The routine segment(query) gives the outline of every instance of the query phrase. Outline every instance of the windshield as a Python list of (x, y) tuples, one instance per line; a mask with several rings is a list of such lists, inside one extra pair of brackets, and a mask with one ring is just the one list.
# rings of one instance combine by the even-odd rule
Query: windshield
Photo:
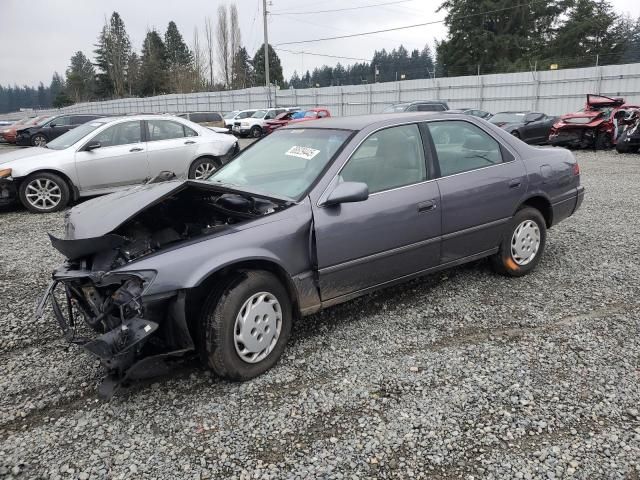
[(266, 110), (258, 110), (250, 117), (252, 118), (256, 118), (260, 119), (264, 117), (266, 114), (267, 113)]
[(404, 103), (402, 104), (398, 104), (387, 107), (383, 110), (383, 113), (385, 113), (404, 112), (406, 109), (410, 104), (408, 103)]
[(232, 119), (239, 113), (241, 113), (238, 111), (231, 111), (233, 112), (229, 112), (222, 117), (225, 119)]
[(492, 117), (489, 121), (494, 124), (503, 123), (522, 123), (526, 114), (525, 112), (504, 112), (502, 113), (498, 113)]
[(87, 135), (106, 123), (102, 122), (90, 122), (81, 125), (65, 133), (59, 137), (47, 143), (46, 145), (49, 149), (60, 150), (68, 148), (76, 143)]
[(614, 108), (613, 107), (608, 105), (606, 106), (601, 106), (591, 105), (581, 111), (584, 112), (600, 112), (602, 113), (604, 118), (608, 120), (609, 119)]
[(336, 153), (350, 136), (351, 132), (342, 130), (320, 129), (289, 129), (279, 130), (264, 138), (250, 148), (242, 152), (228, 164), (213, 174), (207, 181), (229, 184), (240, 188), (245, 187), (249, 190), (255, 190), (276, 196), (299, 200), (318, 177)]

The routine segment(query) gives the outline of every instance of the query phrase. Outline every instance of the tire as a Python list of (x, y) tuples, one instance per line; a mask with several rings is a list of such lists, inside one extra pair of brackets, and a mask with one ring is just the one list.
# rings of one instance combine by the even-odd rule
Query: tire
[(221, 166), (219, 160), (212, 157), (203, 157), (194, 161), (191, 166), (189, 170), (188, 177), (190, 179), (205, 179), (216, 171)]
[(47, 213), (59, 211), (66, 207), (70, 199), (70, 188), (66, 181), (56, 174), (45, 172), (36, 172), (25, 179), (20, 183), (19, 190), (19, 198), (22, 204), (30, 211), (36, 213)]
[[(240, 273), (234, 277), (221, 289), (221, 293), (215, 291), (210, 294), (203, 309), (200, 325), (200, 355), (203, 362), (219, 376), (228, 380), (245, 381), (260, 375), (275, 365), (282, 353), (290, 336), (292, 323), (292, 307), (288, 293), (277, 277), (267, 271), (249, 271)], [(239, 326), (237, 322), (244, 310), (248, 328)], [(254, 312), (250, 311), (254, 302), (256, 306)], [(269, 347), (269, 336), (272, 342)], [(242, 339), (248, 341), (243, 344)]]
[[(503, 275), (513, 277), (522, 277), (535, 269), (543, 254), (546, 242), (546, 225), (545, 220), (539, 210), (531, 207), (523, 207), (516, 212), (504, 234), (498, 252), (490, 258), (491, 265), (496, 272)], [(531, 258), (526, 257), (527, 252), (526, 248), (536, 250)], [(516, 240), (523, 242), (516, 242), (515, 246), (520, 243), (521, 247), (512, 249), (512, 243)]]
[(31, 137), (31, 145), (34, 146), (38, 146), (42, 147), (46, 145), (48, 141), (47, 137), (44, 135), (39, 133)]
[(256, 125), (250, 129), (249, 135), (253, 138), (258, 138), (263, 135), (263, 131), (261, 127)]

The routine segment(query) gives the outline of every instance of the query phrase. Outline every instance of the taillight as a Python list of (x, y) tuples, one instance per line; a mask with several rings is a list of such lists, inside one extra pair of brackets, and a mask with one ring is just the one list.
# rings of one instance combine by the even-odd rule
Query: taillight
[(573, 175), (575, 176), (579, 176), (580, 174), (580, 168), (578, 162), (576, 161), (573, 165)]

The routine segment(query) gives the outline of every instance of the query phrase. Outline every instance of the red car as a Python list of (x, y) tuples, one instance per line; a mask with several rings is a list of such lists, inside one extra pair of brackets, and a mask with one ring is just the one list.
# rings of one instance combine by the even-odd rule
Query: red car
[(11, 143), (16, 143), (16, 134), (17, 130), (30, 126), (34, 126), (40, 121), (48, 117), (46, 116), (36, 116), (38, 117), (25, 118), (19, 121), (0, 129), (0, 134), (6, 142)]
[(551, 129), (549, 139), (551, 145), (568, 147), (606, 149), (615, 145), (618, 134), (619, 112), (638, 107), (626, 104), (623, 98), (611, 98), (598, 95), (588, 94), (586, 106), (582, 111), (561, 116), (559, 121), (555, 123)]
[(276, 129), (286, 125), (329, 117), (331, 116), (329, 111), (325, 108), (315, 108), (300, 112), (286, 112), (281, 114), (274, 119), (267, 122), (264, 130), (269, 133)]

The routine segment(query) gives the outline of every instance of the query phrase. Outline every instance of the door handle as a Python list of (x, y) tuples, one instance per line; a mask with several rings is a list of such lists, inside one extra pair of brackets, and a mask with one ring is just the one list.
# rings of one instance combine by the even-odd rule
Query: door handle
[(196, 142), (192, 140), (188, 140), (183, 143), (186, 145), (191, 144), (195, 144)]
[(143, 151), (143, 148), (139, 147), (134, 147), (129, 150), (131, 152), (138, 152)]
[(509, 182), (509, 188), (513, 189), (517, 188), (521, 186), (522, 182), (520, 179), (514, 179)]
[(435, 209), (436, 205), (435, 201), (431, 200), (430, 200), (418, 203), (417, 208), (418, 212), (421, 213), (431, 211)]

